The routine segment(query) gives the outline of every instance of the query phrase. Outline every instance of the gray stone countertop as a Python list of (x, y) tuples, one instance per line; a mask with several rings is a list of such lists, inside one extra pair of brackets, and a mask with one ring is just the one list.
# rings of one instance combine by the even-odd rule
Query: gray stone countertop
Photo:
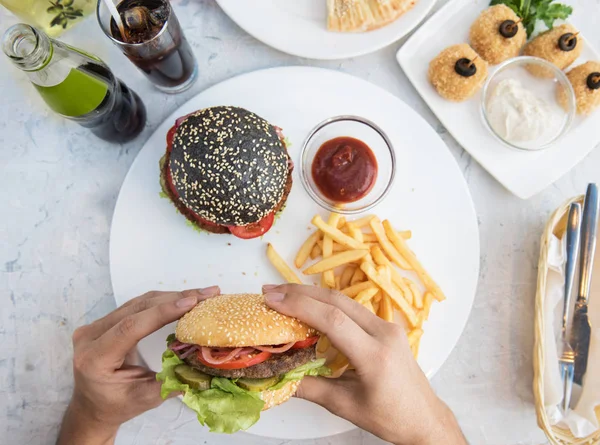
[[(345, 60), (324, 62), (302, 59), (279, 52), (252, 38), (232, 22), (212, 0), (175, 0), (175, 8), (200, 64), (200, 79), (191, 90), (179, 95), (165, 95), (154, 89), (101, 33), (93, 18), (64, 36), (64, 40), (102, 57), (114, 71), (142, 96), (149, 110), (146, 130), (132, 143), (112, 146), (92, 136), (88, 131), (49, 112), (25, 77), (4, 58), (0, 57), (0, 292), (0, 441), (9, 444), (54, 444), (61, 417), (72, 392), (71, 333), (76, 327), (104, 315), (115, 307), (109, 274), (108, 253), (110, 221), (120, 186), (131, 164), (146, 139), (164, 119), (187, 100), (209, 86), (236, 75), (268, 67), (292, 65), (320, 66), (353, 74), (388, 89), (421, 114), (446, 142), (469, 184), (478, 215), (481, 240), (481, 271), (479, 287), (469, 323), (455, 350), (431, 383), (454, 411), (472, 445), (539, 445), (547, 442), (536, 424), (532, 390), (533, 317), (540, 233), (550, 213), (566, 199), (583, 192), (588, 181), (600, 182), (600, 150), (595, 150), (571, 172), (538, 195), (524, 202), (508, 192), (472, 159), (445, 130), (407, 80), (394, 57), (404, 39), (370, 55)], [(181, 404), (173, 399), (159, 408), (127, 423), (119, 433), (118, 444), (311, 445), (373, 445), (382, 442), (359, 429), (340, 436), (310, 441), (283, 441), (242, 434), (232, 437), (212, 435), (199, 429), (194, 422), (182, 422)], [(573, 1), (577, 8), (585, 3), (591, 14), (577, 14), (577, 20), (589, 20), (587, 38), (600, 49), (600, 3), (596, 0)], [(0, 9), (0, 32), (17, 20)]]

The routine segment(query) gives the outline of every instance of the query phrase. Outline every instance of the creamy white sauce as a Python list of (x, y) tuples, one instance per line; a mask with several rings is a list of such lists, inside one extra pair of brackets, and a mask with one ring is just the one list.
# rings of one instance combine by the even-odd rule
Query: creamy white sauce
[(519, 142), (532, 141), (541, 137), (551, 123), (552, 113), (548, 104), (543, 100), (524, 87), (520, 81), (512, 79), (505, 79), (498, 83), (486, 105), (488, 120), (493, 129), (504, 139), (509, 142)]

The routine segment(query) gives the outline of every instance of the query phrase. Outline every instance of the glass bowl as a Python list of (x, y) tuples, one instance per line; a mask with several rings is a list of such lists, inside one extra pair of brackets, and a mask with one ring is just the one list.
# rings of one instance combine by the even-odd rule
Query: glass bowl
[[(520, 150), (532, 151), (541, 150), (547, 148), (560, 139), (569, 129), (574, 117), (576, 108), (575, 95), (571, 84), (565, 74), (553, 64), (541, 58), (526, 56), (520, 56), (508, 60), (499, 65), (494, 73), (488, 78), (483, 87), (481, 109), (483, 120), (486, 127), (496, 138), (509, 147)], [(500, 118), (498, 113), (493, 113), (491, 103), (495, 98), (496, 89), (504, 80), (514, 80), (520, 83), (523, 88), (546, 104), (541, 108), (547, 115), (548, 119), (539, 129), (540, 134), (536, 137), (528, 140), (524, 137), (513, 137), (507, 136), (507, 121)], [(511, 109), (514, 122), (527, 122), (517, 110), (522, 110), (516, 106)], [(557, 92), (562, 87), (566, 93), (565, 109), (557, 100)], [(513, 126), (513, 134), (518, 133), (518, 129)], [(537, 75), (531, 74), (535, 71)]]
[[(395, 177), (396, 163), (394, 148), (386, 133), (376, 124), (362, 117), (350, 115), (344, 115), (330, 118), (320, 123), (310, 131), (302, 146), (301, 157), (300, 175), (305, 189), (312, 199), (324, 209), (341, 214), (356, 214), (372, 208), (382, 201), (390, 191)], [(312, 163), (320, 147), (326, 142), (337, 137), (351, 137), (366, 143), (372, 151), (377, 162), (377, 174), (375, 182), (370, 191), (362, 198), (354, 202), (346, 203), (335, 202), (324, 195), (315, 183), (312, 173)]]

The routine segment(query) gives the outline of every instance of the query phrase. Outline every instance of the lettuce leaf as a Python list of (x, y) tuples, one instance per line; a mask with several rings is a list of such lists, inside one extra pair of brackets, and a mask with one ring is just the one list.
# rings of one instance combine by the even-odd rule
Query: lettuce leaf
[[(162, 371), (156, 375), (157, 380), (162, 381), (161, 396), (164, 400), (171, 392), (184, 392), (183, 403), (197, 413), (198, 420), (201, 424), (209, 427), (211, 432), (230, 433), (247, 429), (259, 420), (264, 403), (257, 392), (248, 391), (236, 385), (234, 380), (217, 377), (212, 378), (210, 389), (204, 391), (194, 390), (187, 385), (179, 381), (174, 372), (175, 367), (185, 363), (173, 352), (167, 349), (162, 356)], [(300, 380), (306, 376), (321, 376), (331, 374), (330, 369), (324, 366), (325, 359), (320, 359), (305, 364), (283, 375), (280, 381), (268, 389), (274, 391), (280, 389), (290, 382)]]
[(305, 364), (283, 375), (282, 379), (278, 383), (268, 389), (274, 391), (283, 388), (287, 383), (300, 380), (307, 376), (326, 376), (331, 374), (331, 370), (324, 365), (326, 360), (324, 359), (315, 360)]
[(203, 391), (194, 390), (187, 385), (179, 381), (175, 375), (174, 368), (178, 365), (184, 363), (170, 350), (163, 353), (163, 370), (156, 375), (157, 380), (162, 381), (161, 394), (164, 400), (171, 392), (184, 392), (183, 403), (196, 412), (198, 420), (202, 425), (207, 425), (211, 432), (227, 433), (231, 434), (239, 430), (247, 429), (259, 420), (261, 411), (265, 403), (259, 398), (259, 393), (252, 393), (240, 388), (229, 379), (214, 377), (211, 382), (211, 389)]

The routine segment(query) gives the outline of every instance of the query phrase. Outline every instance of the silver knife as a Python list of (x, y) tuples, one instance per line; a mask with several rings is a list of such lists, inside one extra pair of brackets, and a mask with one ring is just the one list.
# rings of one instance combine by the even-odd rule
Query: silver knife
[(561, 407), (565, 416), (568, 413), (572, 394), (574, 371), (575, 353), (567, 339), (567, 329), (570, 319), (570, 312), (572, 305), (572, 291), (574, 278), (576, 270), (576, 261), (578, 256), (581, 219), (581, 206), (578, 202), (570, 205), (567, 222), (565, 250), (566, 257), (565, 270), (565, 279), (563, 309), (563, 316), (560, 337), (558, 343), (559, 365), (563, 387), (563, 398)]
[(580, 279), (578, 297), (576, 301), (570, 338), (570, 343), (575, 352), (575, 359), (574, 382), (578, 385), (582, 385), (584, 376), (586, 372), (591, 330), (588, 314), (588, 298), (589, 298), (596, 245), (599, 205), (598, 188), (597, 184), (589, 184), (585, 198), (581, 232), (580, 263)]

